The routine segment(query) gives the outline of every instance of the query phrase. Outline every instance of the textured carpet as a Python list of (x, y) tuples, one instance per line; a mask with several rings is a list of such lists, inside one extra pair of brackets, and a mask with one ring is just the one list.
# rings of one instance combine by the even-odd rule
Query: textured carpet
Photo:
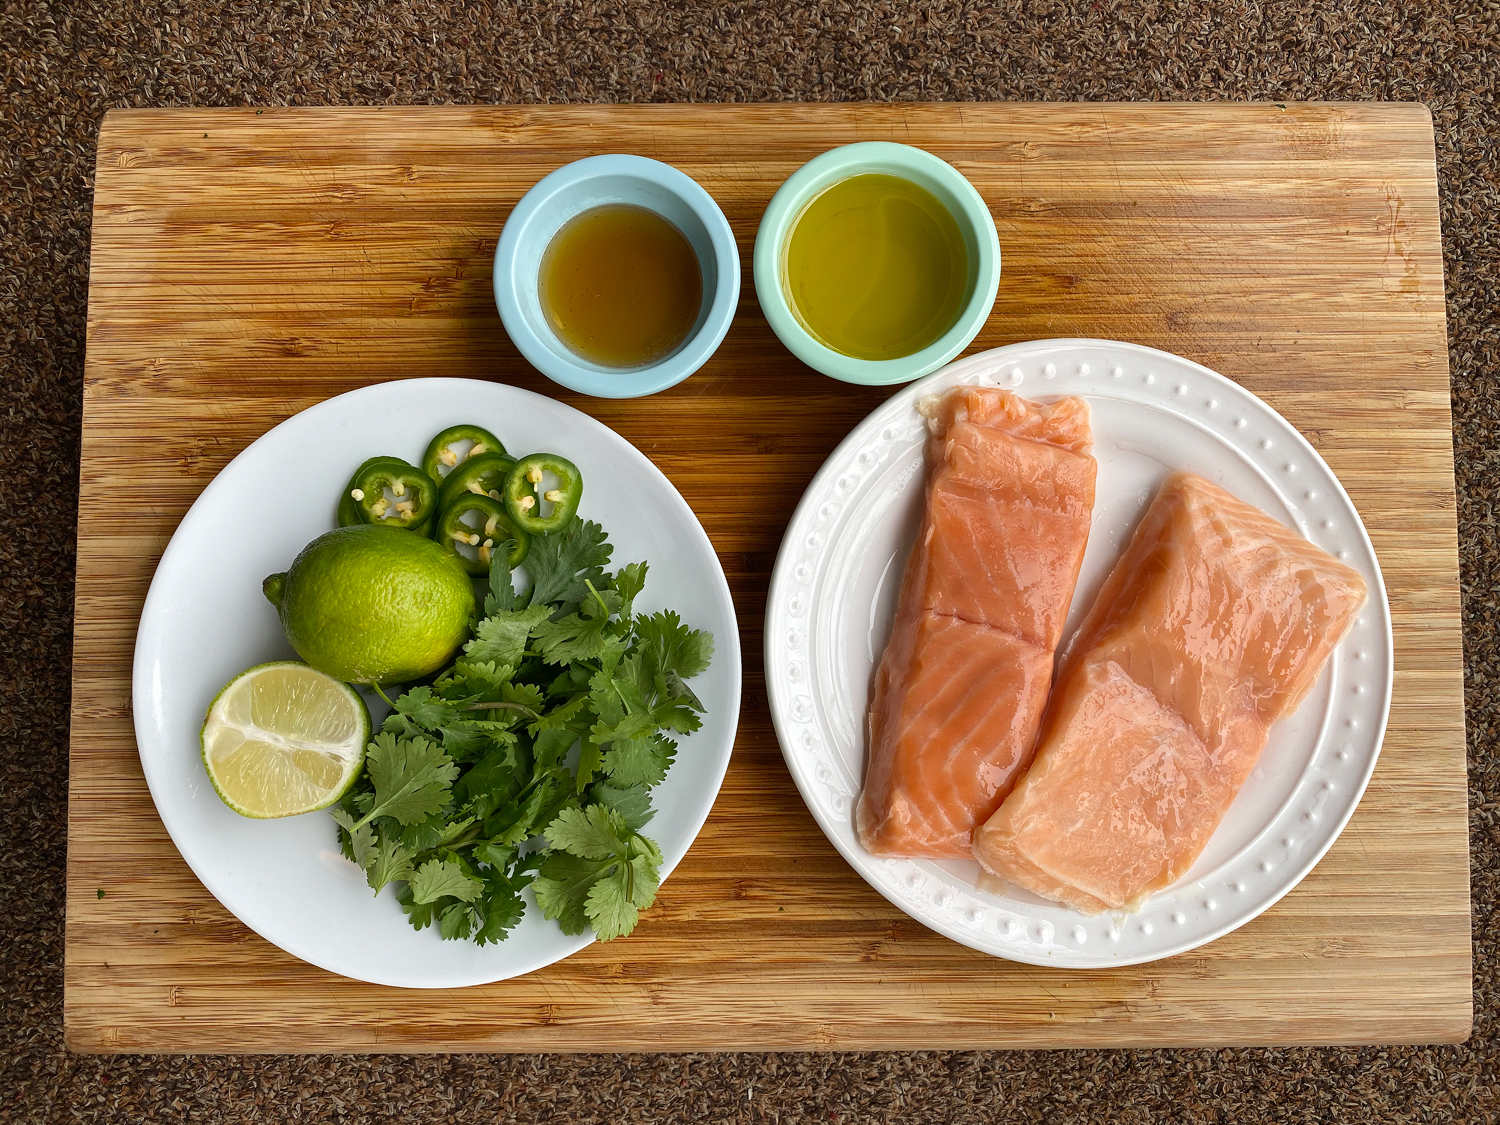
[[(1493, 625), (1500, 554), (1496, 314), (1500, 299), (1500, 124), (1494, 97), (1500, 62), (1500, 4), (1213, 3), (1114, 4), (708, 3), (493, 5), (452, 0), (316, 0), (0, 2), (0, 192), (0, 588), (0, 1121), (499, 1121), (1056, 1122), (1439, 1122), (1500, 1120), (1500, 926), (1500, 645)], [(1474, 1037), (1466, 1045), (1436, 1048), (812, 1055), (182, 1058), (70, 1057), (62, 1048), (63, 887), (73, 544), (93, 151), (99, 117), (111, 106), (694, 100), (1106, 99), (1390, 99), (1426, 101), (1436, 119), (1446, 263), (1465, 620), (1477, 1009)]]

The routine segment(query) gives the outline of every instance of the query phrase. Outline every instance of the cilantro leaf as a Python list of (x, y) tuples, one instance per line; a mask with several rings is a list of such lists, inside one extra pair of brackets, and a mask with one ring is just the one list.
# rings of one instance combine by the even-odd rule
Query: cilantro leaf
[[(601, 668), (591, 679), (589, 684), (588, 705), (599, 723), (610, 726), (620, 723), (634, 710), (643, 710), (646, 706), (644, 698), (629, 678), (615, 675)], [(628, 658), (622, 665), (623, 671), (633, 658)]]
[(579, 605), (588, 594), (586, 581), (600, 582), (613, 550), (599, 524), (574, 518), (561, 530), (534, 538), (524, 564), (532, 582), (530, 606), (537, 607), (559, 603), (569, 610)]
[[(542, 622), (533, 631), (545, 663), (566, 665), (599, 658), (602, 654), (607, 640), (616, 640), (605, 633), (611, 623), (611, 610), (591, 598), (582, 604), (578, 612), (564, 616), (560, 620)], [(619, 598), (610, 591), (609, 596), (617, 603)]]
[(413, 928), (419, 931), (428, 927), (436, 918), (438, 910), (437, 904), (417, 904), (410, 886), (403, 883), (397, 887), (395, 892), (397, 900), (408, 917)]
[(455, 797), (469, 807), (478, 815), (488, 817), (494, 810), (513, 797), (525, 785), (525, 778), (521, 774), (522, 768), (515, 746), (493, 750), (472, 767), (455, 786)]
[(480, 945), (502, 941), (524, 915), (525, 904), (520, 894), (521, 889), (531, 881), (531, 876), (522, 875), (512, 878), (491, 878), (486, 880), (486, 891), (475, 906), (482, 919), (472, 939)]
[(473, 851), (472, 856), (477, 861), (498, 868), (508, 868), (517, 856), (516, 847), (492, 840), (481, 842)]
[(591, 736), (583, 741), (576, 770), (576, 792), (581, 794), (591, 782), (602, 764), (603, 752), (602, 745)]
[(597, 860), (620, 854), (625, 851), (627, 831), (622, 818), (608, 807), (596, 804), (584, 809), (566, 809), (544, 830), (544, 836), (553, 847), (567, 851), (586, 859)]
[(619, 786), (654, 786), (663, 780), (675, 757), (676, 743), (659, 734), (625, 739), (613, 742), (603, 757), (600, 768)]
[(412, 871), (411, 862), (413, 854), (397, 841), (387, 839), (383, 833), (377, 833), (369, 863), (365, 865), (368, 884), (376, 894), (388, 883), (409, 878)]
[(648, 661), (634, 654), (621, 663), (618, 675), (606, 681), (602, 675), (596, 676), (591, 693), (591, 702), (599, 719), (591, 729), (593, 737), (601, 742), (645, 736), (662, 727), (681, 733), (690, 733), (702, 726), (694, 706), (697, 697), (672, 696), (666, 677), (648, 675)]
[(545, 917), (556, 919), (565, 933), (581, 933), (585, 924), (592, 925), (600, 939), (607, 941), (630, 933), (636, 924), (640, 910), (652, 904), (658, 884), (661, 854), (654, 842), (629, 830), (621, 813), (599, 803), (583, 809), (564, 810), (544, 831), (554, 849), (543, 863), (534, 888)]
[(649, 709), (640, 709), (625, 715), (612, 725), (603, 718), (590, 728), (590, 740), (600, 745), (647, 735), (656, 729), (660, 724)]
[(557, 921), (564, 934), (580, 935), (590, 925), (585, 909), (588, 895), (600, 875), (614, 865), (612, 861), (590, 861), (559, 850), (547, 853), (533, 887), (537, 902), (545, 918)]
[(495, 546), (491, 561), (489, 575), (489, 588), (484, 605), (484, 613), (486, 617), (490, 616), (501, 610), (513, 610), (516, 600), (508, 558), (513, 540), (507, 539)]
[(457, 861), (450, 859), (434, 859), (425, 862), (410, 876), (409, 880), (414, 902), (421, 905), (432, 903), (443, 897), (452, 897), (468, 903), (479, 897), (485, 887), (481, 881), (468, 875)]
[(451, 702), (434, 697), (431, 687), (422, 686), (410, 689), (395, 700), (394, 711), (404, 716), (418, 726), (434, 732), (447, 725), (466, 717)]
[(474, 815), (461, 819), (451, 820), (442, 825), (437, 834), (436, 840), (431, 844), (427, 845), (427, 849), (439, 848), (453, 845), (461, 839), (475, 823), (477, 819)]
[(617, 612), (622, 621), (629, 622), (633, 613), (633, 601), (643, 590), (648, 568), (646, 562), (626, 564), (615, 576), (611, 584), (621, 601)]
[(636, 619), (635, 627), (642, 651), (652, 671), (661, 673), (674, 672), (682, 679), (689, 679), (706, 670), (711, 661), (713, 653), (713, 636), (705, 631), (689, 629), (674, 611), (665, 611)]
[(552, 778), (543, 778), (521, 804), (509, 806), (489, 819), (485, 826), (493, 842), (514, 847), (531, 837), (543, 822), (542, 815), (554, 798), (556, 786)]
[(655, 811), (651, 808), (649, 789), (645, 784), (623, 787), (607, 782), (597, 782), (590, 788), (589, 795), (591, 800), (608, 807), (618, 814), (629, 831), (638, 832), (654, 817)]
[(580, 736), (579, 732), (570, 727), (545, 729), (537, 733), (533, 750), (537, 769), (555, 768), (578, 741)]
[(439, 732), (444, 749), (454, 761), (462, 763), (471, 763), (482, 757), (495, 743), (492, 733), (479, 730), (467, 725), (443, 727)]
[(594, 881), (585, 898), (584, 913), (601, 941), (608, 941), (628, 933), (633, 929), (639, 917), (639, 910), (633, 903), (628, 889), (633, 872), (629, 864), (617, 864), (612, 870)]
[(524, 655), (526, 642), (531, 631), (538, 623), (547, 620), (551, 612), (547, 606), (536, 606), (518, 611), (500, 611), (481, 620), (476, 629), (476, 637), (463, 647), (471, 662), (493, 662), (497, 664), (519, 665)]
[(452, 683), (462, 684), (466, 695), (498, 693), (504, 685), (512, 683), (515, 670), (511, 664), (498, 664), (493, 660), (460, 660), (454, 664)]
[(401, 845), (414, 853), (430, 849), (437, 846), (441, 840), (448, 820), (441, 809), (411, 825), (401, 827), (394, 835)]
[(657, 868), (648, 855), (640, 854), (614, 867), (612, 871), (597, 880), (586, 895), (584, 912), (601, 941), (608, 941), (631, 933), (639, 920), (639, 911), (652, 905), (660, 882)]
[(653, 708), (650, 713), (653, 721), (660, 726), (678, 733), (693, 733), (702, 727), (702, 720), (691, 704), (683, 700), (670, 700)]
[(668, 696), (675, 701), (678, 701), (701, 713), (707, 710), (697, 696), (676, 672), (668, 672), (664, 678)]
[(463, 902), (458, 902), (441, 909), (438, 922), (440, 936), (446, 940), (461, 940), (468, 937), (480, 920), (478, 913), (475, 908)]
[(432, 741), (422, 738), (397, 740), (394, 735), (382, 732), (368, 745), (366, 767), (375, 789), (375, 803), (362, 819), (367, 822), (378, 816), (390, 816), (403, 825), (414, 824), (442, 808), (447, 802), (452, 782), (458, 775), (458, 766)]
[(415, 722), (408, 716), (396, 711), (392, 711), (386, 716), (381, 725), (381, 732), (390, 734), (399, 739), (407, 739), (429, 737), (433, 733)]
[(331, 815), (344, 831), (341, 835), (349, 844), (344, 854), (363, 869), (368, 868), (373, 861), (375, 849), (374, 831), (368, 823), (357, 823), (352, 815), (343, 807), (337, 807), (331, 810)]
[(588, 730), (594, 718), (588, 709), (589, 697), (580, 695), (557, 707), (528, 728), (534, 737), (533, 753), (538, 771), (546, 771), (556, 767), (581, 736)]
[(632, 855), (644, 855), (649, 858), (653, 867), (659, 868), (663, 860), (663, 855), (655, 841), (648, 837), (637, 833), (633, 836), (631, 841)]
[(536, 832), (556, 818), (562, 811), (579, 806), (579, 798), (564, 771), (558, 771), (556, 783), (552, 786), (548, 799), (542, 804), (534, 823)]
[[(545, 698), (542, 690), (539, 686), (528, 683), (505, 683), (500, 690), (501, 701), (524, 708), (538, 716), (545, 708)], [(518, 716), (524, 712), (511, 711), (511, 715)]]
[(565, 668), (547, 687), (547, 694), (551, 696), (572, 696), (575, 692), (586, 691), (589, 683), (596, 671), (586, 663)]

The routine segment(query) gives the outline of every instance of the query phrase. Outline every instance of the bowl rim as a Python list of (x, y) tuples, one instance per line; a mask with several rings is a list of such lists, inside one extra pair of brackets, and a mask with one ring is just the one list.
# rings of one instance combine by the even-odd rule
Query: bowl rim
[[(955, 167), (927, 150), (895, 142), (869, 141), (835, 147), (804, 163), (781, 185), (768, 204), (757, 231), (753, 255), (753, 278), (758, 302), (774, 333), (797, 358), (824, 374), (841, 381), (863, 385), (887, 385), (908, 382), (931, 373), (956, 357), (975, 338), (993, 309), (1001, 271), (1001, 250), (993, 217), (974, 185)], [(905, 178), (914, 171), (941, 182), (960, 206), (953, 218), (972, 229), (979, 252), (973, 291), (949, 330), (933, 344), (911, 355), (887, 360), (867, 360), (845, 355), (816, 340), (800, 323), (787, 300), (780, 280), (782, 248), (796, 219), (813, 198), (838, 181), (867, 172), (882, 172)]]
[[(700, 368), (718, 348), (728, 331), (738, 303), (741, 279), (738, 249), (729, 223), (718, 203), (695, 179), (670, 164), (635, 154), (609, 153), (586, 157), (561, 166), (537, 181), (520, 199), (507, 217), (497, 243), (492, 270), (492, 285), (496, 306), (505, 330), (524, 358), (549, 379), (574, 391), (601, 398), (631, 398), (652, 394), (680, 383)], [(703, 225), (712, 249), (717, 280), (702, 325), (675, 352), (657, 363), (637, 368), (602, 371), (569, 360), (546, 344), (522, 311), (519, 295), (522, 282), (516, 277), (517, 257), (539, 208), (561, 191), (588, 180), (607, 176), (633, 177), (670, 192), (683, 202)], [(568, 351), (558, 340), (559, 350)]]

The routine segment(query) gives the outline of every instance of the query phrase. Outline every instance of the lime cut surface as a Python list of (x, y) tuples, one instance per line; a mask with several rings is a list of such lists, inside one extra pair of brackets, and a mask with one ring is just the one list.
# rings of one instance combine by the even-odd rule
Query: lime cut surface
[(328, 807), (346, 793), (359, 773), (370, 736), (370, 717), (364, 701), (351, 686), (307, 665), (295, 662), (277, 662), (254, 667), (234, 678), (211, 703), (201, 734), (202, 756), (211, 784), (229, 807), (242, 815), (257, 818), (285, 817)]

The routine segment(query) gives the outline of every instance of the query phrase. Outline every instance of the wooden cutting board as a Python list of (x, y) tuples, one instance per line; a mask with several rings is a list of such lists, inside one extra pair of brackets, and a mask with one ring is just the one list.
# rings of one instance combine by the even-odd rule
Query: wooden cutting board
[[(70, 787), (65, 1022), (71, 1048), (107, 1051), (405, 1051), (906, 1048), (1455, 1041), (1471, 1029), (1471, 958), (1461, 646), (1443, 282), (1431, 118), (1416, 105), (1081, 105), (516, 107), (112, 112), (99, 137), (85, 385)], [(794, 362), (769, 331), (755, 302), (748, 264), (757, 222), (773, 190), (801, 163), (833, 145), (874, 138), (919, 144), (957, 165), (990, 203), (1005, 255), (998, 300), (972, 351), (1032, 338), (1086, 336), (1136, 341), (1182, 354), (1238, 380), (1290, 418), (1338, 472), (1371, 531), (1390, 592), (1396, 635), (1395, 697), (1383, 753), (1363, 803), (1332, 851), (1295, 892), (1240, 931), (1172, 961), (1107, 971), (1063, 973), (984, 957), (924, 929), (865, 886), (823, 838), (787, 776), (771, 725), (761, 675), (761, 619), (776, 546), (798, 496), (827, 453), (887, 392), (830, 382)], [(439, 374), (510, 382), (558, 397), (611, 425), (650, 456), (692, 503), (719, 552), (740, 610), (746, 699), (731, 768), (708, 825), (635, 934), (512, 982), (449, 992), (401, 991), (340, 979), (282, 953), (244, 928), (199, 885), (163, 831), (143, 779), (132, 733), (129, 674), (138, 615), (156, 562), (186, 507), (233, 455), (280, 420), (334, 394), (383, 380)], [(688, 382), (657, 397), (616, 403), (568, 394), (528, 369), (504, 335), (491, 298), (490, 259), (507, 212), (533, 182), (562, 163), (602, 152), (634, 152), (671, 162), (698, 179), (723, 206), (740, 244), (746, 279), (735, 323), (718, 354)]]

